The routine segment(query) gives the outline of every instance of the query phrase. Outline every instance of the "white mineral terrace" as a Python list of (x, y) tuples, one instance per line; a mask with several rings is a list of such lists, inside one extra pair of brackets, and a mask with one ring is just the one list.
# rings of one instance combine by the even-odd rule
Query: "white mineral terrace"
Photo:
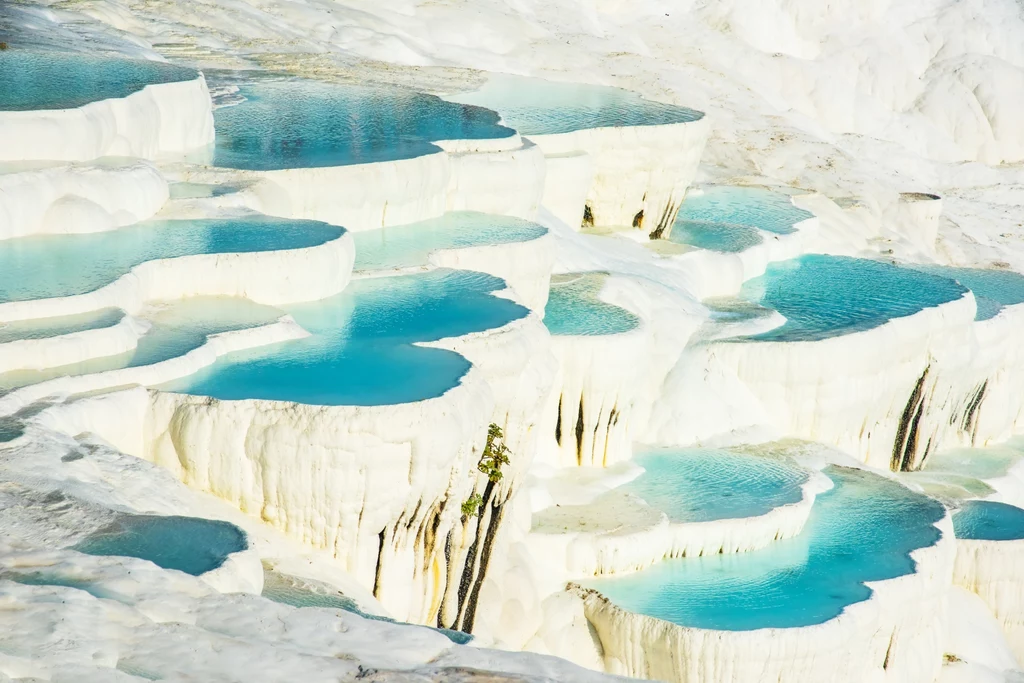
[[(682, 683), (1011, 683), (1024, 680), (1024, 335), (1024, 15), (1015, 0), (780, 3), (740, 0), (672, 7), (656, 1), (248, 0), (59, 3), (26, 0), (0, 5), (0, 681), (603, 681), (626, 677)], [(279, 86), (299, 104), (267, 96)]]

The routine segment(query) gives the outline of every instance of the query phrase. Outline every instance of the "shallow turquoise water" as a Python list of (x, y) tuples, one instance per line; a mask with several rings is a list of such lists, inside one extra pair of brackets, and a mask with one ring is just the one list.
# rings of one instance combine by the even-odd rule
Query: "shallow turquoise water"
[(966, 293), (966, 289), (953, 280), (882, 262), (838, 256), (808, 255), (792, 260), (770, 264), (765, 275), (745, 282), (738, 298), (779, 311), (787, 320), (784, 325), (749, 339), (764, 341), (813, 341), (874, 328), (894, 318), (911, 315), (925, 308), (932, 307), (958, 299)]
[(284, 307), (313, 336), (223, 356), (214, 365), (186, 379), (166, 385), (162, 389), (229, 400), (250, 398), (289, 401), (317, 405), (374, 405), (404, 403), (436, 397), (455, 386), (471, 366), (465, 358), (448, 350), (412, 346), (416, 342), (425, 342), (496, 328), (528, 315), (528, 309), (490, 293), (505, 287), (502, 279), (473, 272), (439, 270), (415, 275), (354, 280), (343, 293), (320, 302)]
[(701, 192), (687, 195), (677, 215), (677, 221), (693, 221), (750, 227), (781, 235), (794, 232), (796, 223), (813, 218), (813, 214), (794, 205), (787, 194), (759, 187), (734, 186), (715, 186), (706, 188)]
[(27, 237), (3, 241), (0, 245), (0, 302), (17, 301), (82, 294), (111, 283), (135, 266), (147, 261), (188, 255), (282, 250), (316, 246), (337, 238), (345, 232), (343, 228), (312, 221), (294, 221), (257, 216), (248, 216), (243, 218), (195, 220), (155, 221), (104, 233)]
[(987, 269), (957, 268), (933, 265), (911, 265), (907, 267), (938, 276), (953, 278), (974, 293), (977, 303), (976, 320), (985, 320), (995, 317), (1006, 306), (1024, 303), (1024, 275), (1011, 271)]
[(0, 344), (19, 340), (37, 340), (91, 330), (111, 327), (117, 324), (124, 316), (124, 312), (114, 307), (93, 312), (75, 315), (7, 323), (0, 323)]
[(180, 516), (123, 515), (116, 522), (74, 545), (72, 549), (86, 554), (108, 556), (128, 556), (150, 561), (163, 568), (179, 570), (197, 576), (219, 567), (230, 554), (244, 550), (248, 547), (246, 534), (236, 526), (227, 522)]
[[(262, 596), (270, 600), (295, 607), (305, 607), (339, 609), (357, 614), (365, 618), (394, 623), (401, 623), (389, 618), (367, 613), (360, 610), (355, 600), (344, 595), (323, 584), (278, 573), (274, 571), (265, 571)], [(424, 627), (441, 633), (457, 644), (465, 644), (473, 640), (473, 636), (463, 632), (440, 628)]]
[(915, 570), (910, 551), (935, 544), (941, 534), (934, 525), (944, 514), (943, 506), (890, 480), (863, 471), (832, 467), (824, 470), (837, 486), (818, 497), (803, 533), (793, 538), (775, 542), (766, 549), (753, 552), (668, 560), (638, 573), (583, 582), (625, 609), (686, 626), (731, 631), (775, 627), (797, 627), (821, 623), (839, 615), (846, 606), (869, 598), (871, 591), (863, 583), (905, 575)]
[(799, 502), (802, 497), (801, 487), (808, 477), (805, 471), (782, 459), (754, 456), (738, 452), (700, 448), (650, 448), (638, 453), (633, 460), (646, 471), (621, 489), (641, 497), (652, 507), (666, 513), (673, 522), (694, 522), (759, 516), (783, 505)]
[(956, 537), (964, 539), (1002, 541), (1024, 539), (1024, 511), (1020, 508), (1000, 502), (972, 500), (964, 502), (962, 506), (952, 517), (953, 524)]
[(410, 267), (426, 265), (430, 253), (438, 250), (462, 248), (485, 245), (495, 245), (529, 241), (540, 237), (547, 233), (547, 229), (534, 223), (515, 218), (471, 212), (453, 212), (436, 219), (353, 234), (356, 248), (355, 270), (364, 271)]
[(669, 237), (670, 241), (715, 251), (732, 253), (739, 252), (761, 243), (764, 238), (761, 231), (782, 235), (794, 232), (796, 223), (812, 218), (813, 214), (793, 205), (788, 195), (763, 188), (736, 186), (715, 186), (687, 196), (681, 207)]
[(701, 221), (677, 220), (673, 226), (669, 239), (670, 241), (712, 251), (728, 253), (738, 253), (762, 243), (763, 239), (761, 234), (756, 228), (741, 225)]
[(153, 325), (139, 341), (136, 348), (125, 353), (97, 358), (74, 364), (32, 371), (24, 370), (0, 374), (0, 391), (16, 388), (63, 376), (75, 376), (130, 367), (147, 365), (178, 357), (204, 344), (209, 335), (263, 325), (279, 319), (283, 314), (280, 310), (254, 303), (246, 299), (227, 297), (191, 297), (173, 303), (147, 316)]
[(623, 308), (602, 301), (597, 297), (607, 276), (602, 273), (577, 273), (552, 277), (548, 301), (545, 308), (544, 323), (552, 335), (594, 336), (625, 333), (638, 327), (640, 322), (637, 316)]
[(244, 101), (239, 104), (219, 108), (214, 111), (216, 134), (214, 166), (254, 170), (339, 166), (411, 158), (439, 151), (433, 142), (454, 139), (491, 139), (511, 136), (513, 131), (498, 124), (498, 115), (482, 108), (448, 102), (433, 96), (397, 88), (331, 84), (291, 79), (259, 81), (239, 88)]
[(122, 98), (140, 90), (147, 85), (192, 80), (199, 76), (195, 70), (149, 60), (135, 60), (62, 52), (47, 52), (18, 49), (10, 49), (0, 52), (0, 111), (48, 110), (74, 108), (93, 102), (110, 98)]
[(647, 100), (632, 92), (612, 87), (548, 81), (541, 79), (498, 74), (493, 74), (480, 90), (449, 97), (454, 101), (483, 106), (497, 111), (505, 124), (525, 135), (557, 134), (592, 128), (653, 125), (679, 123), (697, 120), (703, 117), (703, 113), (683, 107)]

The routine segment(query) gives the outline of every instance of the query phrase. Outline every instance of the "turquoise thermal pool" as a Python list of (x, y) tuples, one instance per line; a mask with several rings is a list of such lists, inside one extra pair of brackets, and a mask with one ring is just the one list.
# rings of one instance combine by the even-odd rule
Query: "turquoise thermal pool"
[(743, 251), (762, 242), (766, 232), (781, 236), (794, 232), (796, 223), (813, 218), (813, 214), (795, 206), (787, 194), (763, 188), (736, 186), (715, 186), (696, 193), (691, 192), (683, 202), (669, 237), (670, 241), (713, 251), (732, 253)]
[(96, 532), (71, 548), (80, 552), (92, 555), (133, 557), (149, 561), (165, 569), (173, 569), (197, 576), (220, 567), (230, 554), (246, 550), (248, 546), (246, 534), (236, 526), (227, 522), (180, 516), (122, 515), (111, 525)]
[(586, 129), (609, 127), (659, 125), (690, 122), (703, 118), (703, 113), (688, 108), (644, 99), (635, 93), (614, 87), (549, 81), (541, 79), (494, 73), (479, 90), (448, 97), (452, 101), (481, 106), (497, 111), (501, 116), (502, 122), (525, 135), (544, 135), (566, 133)]
[(317, 246), (338, 238), (345, 232), (343, 228), (312, 221), (294, 221), (254, 215), (241, 218), (223, 219), (155, 221), (113, 231), (100, 233), (25, 237), (0, 242), (0, 303), (76, 295), (95, 290), (114, 281), (135, 266), (147, 261), (191, 255), (285, 250)]
[(75, 108), (104, 99), (123, 98), (149, 85), (193, 80), (199, 76), (194, 70), (156, 61), (103, 57), (78, 53), (49, 52), (13, 49), (0, 52), (0, 111), (54, 110)]
[(411, 224), (384, 228), (377, 230), (353, 233), (356, 250), (354, 270), (361, 271), (405, 268), (427, 265), (430, 252), (441, 250), (531, 241), (547, 234), (547, 229), (534, 223), (516, 218), (469, 212), (451, 212), (438, 218)]
[(961, 508), (953, 514), (952, 519), (955, 534), (958, 539), (973, 540), (1007, 541), (1024, 539), (1024, 509), (1003, 503), (990, 501), (970, 500), (963, 503)]
[(445, 101), (434, 96), (396, 88), (333, 84), (311, 81), (263, 80), (240, 86), (243, 101), (214, 111), (216, 134), (214, 166), (259, 171), (299, 168), (338, 166), (412, 158), (440, 151), (434, 142), (457, 139), (490, 139), (510, 137), (515, 132), (498, 124), (498, 114), (482, 108)]
[(961, 298), (968, 290), (953, 280), (882, 262), (840, 256), (806, 255), (797, 259), (770, 264), (763, 276), (749, 280), (743, 284), (739, 298), (754, 304), (776, 310), (787, 319), (782, 326), (746, 339), (758, 341), (814, 341), (875, 328), (892, 319), (905, 316)]
[(213, 365), (188, 378), (162, 387), (166, 390), (225, 399), (268, 399), (319, 405), (376, 405), (412, 402), (437, 397), (458, 384), (471, 365), (464, 357), (448, 350), (415, 346), (415, 342), (426, 342), (497, 328), (529, 314), (526, 308), (491, 293), (504, 288), (500, 278), (473, 272), (438, 270), (425, 273), (395, 277), (355, 279), (342, 294), (317, 302), (283, 308), (313, 336), (226, 355)]
[(80, 332), (111, 327), (121, 321), (124, 315), (122, 310), (114, 308), (108, 308), (97, 311), (74, 315), (5, 323), (0, 323), (0, 344), (23, 340), (36, 340), (50, 338)]
[(741, 452), (700, 448), (649, 448), (638, 452), (633, 460), (646, 470), (641, 476), (625, 485), (621, 490), (637, 495), (651, 506), (667, 514), (670, 520), (676, 522), (701, 522), (721, 519), (753, 517), (765, 514), (775, 508), (802, 500), (802, 485), (807, 481), (808, 473), (791, 462), (780, 458), (750, 455)]
[(938, 276), (952, 278), (973, 292), (977, 303), (976, 321), (987, 320), (996, 316), (1004, 307), (1024, 303), (1024, 275), (1011, 271), (988, 269), (958, 268), (933, 265), (911, 265), (907, 267)]
[(597, 297), (607, 276), (603, 273), (576, 273), (552, 276), (548, 302), (545, 307), (544, 322), (551, 334), (561, 336), (593, 336), (625, 333), (637, 328), (641, 322), (637, 316), (623, 308), (602, 301)]
[(278, 320), (283, 314), (280, 310), (254, 303), (246, 299), (229, 297), (192, 297), (171, 303), (158, 305), (145, 316), (152, 325), (138, 341), (136, 348), (121, 354), (100, 357), (73, 364), (38, 370), (21, 370), (0, 374), (0, 392), (64, 376), (76, 376), (125, 368), (144, 366), (179, 357), (203, 345), (210, 335), (264, 325)]
[(941, 532), (933, 525), (946, 514), (941, 504), (909, 490), (891, 480), (860, 470), (832, 467), (824, 470), (836, 487), (818, 496), (804, 531), (795, 537), (775, 542), (765, 549), (748, 553), (715, 555), (667, 560), (638, 573), (585, 581), (584, 585), (598, 590), (623, 609), (690, 627), (730, 631), (807, 626), (821, 623), (839, 615), (847, 606), (870, 598), (871, 591), (864, 582), (888, 579), (914, 572), (915, 564), (908, 554), (916, 549), (931, 546), (939, 540)]

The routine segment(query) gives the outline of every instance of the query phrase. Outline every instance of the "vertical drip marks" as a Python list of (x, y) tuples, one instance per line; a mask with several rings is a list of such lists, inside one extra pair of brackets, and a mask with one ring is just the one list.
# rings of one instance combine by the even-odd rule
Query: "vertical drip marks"
[(632, 227), (636, 229), (642, 229), (643, 225), (644, 217), (644, 209), (642, 209), (636, 213), (632, 221)]
[(662, 213), (654, 230), (649, 234), (649, 238), (653, 240), (665, 238), (666, 240), (670, 235), (671, 229), (681, 205), (679, 203), (669, 200)]
[(594, 217), (590, 205), (586, 204), (584, 208), (582, 223), (582, 227), (594, 227)]
[[(450, 568), (452, 561), (452, 539), (453, 531), (450, 529), (447, 535), (444, 549), (445, 565), (446, 568)], [(437, 628), (446, 628), (444, 621), (444, 599), (442, 599), (442, 606), (438, 609), (436, 622)]]
[(562, 440), (562, 408), (564, 395), (559, 396), (557, 415), (555, 430), (555, 438), (557, 444), (560, 448)]
[(577, 462), (579, 466), (582, 466), (583, 448), (584, 424), (584, 404), (582, 395), (581, 395), (577, 420), (575, 427), (576, 446)]
[(966, 409), (961, 425), (961, 430), (970, 434), (971, 444), (975, 443), (978, 425), (978, 418), (980, 407), (986, 395), (988, 384), (987, 378), (975, 392)]
[(466, 606), (465, 615), (463, 622), (463, 630), (468, 633), (472, 633), (479, 596), (488, 568), (493, 546), (503, 515), (504, 503), (492, 504), (491, 515), (483, 541), (479, 566), (475, 583), (470, 594), (469, 600)]
[(619, 414), (617, 409), (617, 405), (614, 405), (610, 411), (606, 425), (606, 430), (602, 466), (607, 467), (608, 463), (608, 452), (612, 429), (617, 423), (619, 418)]
[(918, 379), (905, 407), (902, 413), (893, 448), (890, 464), (890, 469), (895, 472), (912, 470), (918, 442), (920, 422), (924, 412), (925, 396), (924, 386), (930, 370), (930, 363)]
[(380, 599), (380, 586), (382, 574), (383, 554), (386, 538), (387, 527), (379, 532), (379, 541), (378, 556), (375, 570), (375, 574), (373, 592), (374, 597)]

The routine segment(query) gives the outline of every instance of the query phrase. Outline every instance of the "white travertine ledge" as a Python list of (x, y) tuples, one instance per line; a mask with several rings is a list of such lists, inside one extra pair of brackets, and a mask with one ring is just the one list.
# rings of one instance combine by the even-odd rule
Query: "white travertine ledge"
[(46, 160), (57, 161), (86, 161), (108, 156), (137, 157), (152, 159), (185, 152), (212, 144), (214, 140), (214, 125), (210, 95), (203, 75), (199, 74), (194, 80), (148, 85), (126, 97), (102, 100), (71, 109), (32, 111), (0, 111), (0, 161)]

